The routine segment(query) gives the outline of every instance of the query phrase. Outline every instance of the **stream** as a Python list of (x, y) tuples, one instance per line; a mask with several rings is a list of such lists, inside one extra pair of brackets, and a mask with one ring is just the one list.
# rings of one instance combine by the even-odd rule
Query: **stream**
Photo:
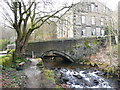
[(70, 88), (112, 88), (112, 86), (107, 82), (108, 81), (103, 78), (99, 76), (99, 73), (101, 72), (97, 71), (86, 71), (84, 70), (85, 71), (81, 70), (77, 69), (79, 70), (65, 69), (60, 69), (60, 72), (62, 76), (61, 79), (64, 81), (62, 82), (70, 86)]
[(52, 61), (48, 62), (49, 58), (45, 58), (45, 60), (43, 59), (45, 67), (49, 69), (51, 69), (55, 72), (56, 76), (56, 80), (57, 78), (59, 82), (58, 83), (69, 85), (70, 88), (107, 88), (111, 89), (116, 88), (120, 88), (120, 82), (117, 81), (118, 78), (116, 76), (110, 75), (108, 73), (100, 71), (97, 70), (97, 68), (86, 65), (82, 65), (74, 63), (73, 63), (66, 61), (62, 60), (62, 61), (55, 60), (57, 61)]
[[(45, 67), (54, 71), (55, 75), (55, 77), (57, 80), (56, 84), (64, 84), (69, 86), (69, 88), (109, 88), (110, 90), (114, 90), (114, 88), (120, 88), (120, 82), (118, 82), (116, 77), (108, 75), (105, 73), (101, 71), (99, 71), (94, 67), (92, 67), (84, 65), (77, 64), (63, 61), (47, 61), (50, 60), (45, 58), (45, 60), (43, 59)], [(24, 70), (25, 74), (27, 77), (27, 88), (40, 88), (41, 72), (39, 68), (37, 66), (38, 61), (34, 59), (30, 59), (31, 63), (30, 63), (29, 67)]]

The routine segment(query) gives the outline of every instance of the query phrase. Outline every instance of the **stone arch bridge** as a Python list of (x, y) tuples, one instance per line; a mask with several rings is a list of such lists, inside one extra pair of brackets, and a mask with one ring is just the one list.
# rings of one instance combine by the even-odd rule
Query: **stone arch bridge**
[(29, 43), (27, 47), (26, 48), (26, 56), (31, 57), (34, 52), (34, 55), (37, 57), (41, 57), (41, 58), (48, 54), (55, 56), (53, 55), (56, 54), (57, 54), (65, 57), (71, 61), (72, 62), (74, 62), (79, 59), (85, 56), (89, 55), (94, 54), (99, 51), (100, 48), (105, 45), (105, 43), (107, 40), (107, 38), (103, 37), (98, 38), (94, 37), (90, 37), (92, 38), (83, 38), (77, 39), (61, 40), (55, 40), (47, 41), (35, 42)]

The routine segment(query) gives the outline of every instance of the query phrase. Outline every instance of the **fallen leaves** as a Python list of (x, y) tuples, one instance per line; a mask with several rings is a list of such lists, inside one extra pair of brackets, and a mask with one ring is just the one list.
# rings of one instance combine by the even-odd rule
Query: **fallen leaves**
[(21, 88), (25, 87), (26, 79), (26, 77), (25, 77), (23, 72), (16, 71), (15, 69), (10, 69), (12, 68), (9, 69), (5, 70), (7, 69), (3, 70), (2, 71), (2, 76), (0, 78), (2, 82), (2, 87), (5, 88), (19, 88), (23, 87)]

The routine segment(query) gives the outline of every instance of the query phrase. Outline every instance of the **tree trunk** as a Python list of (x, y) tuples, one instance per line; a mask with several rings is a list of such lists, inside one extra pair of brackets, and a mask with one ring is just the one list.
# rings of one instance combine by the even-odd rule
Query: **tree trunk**
[(23, 40), (16, 40), (16, 47), (14, 55), (14, 57), (19, 57), (24, 58), (25, 50), (25, 45), (22, 43), (24, 43)]
[(25, 36), (19, 37), (17, 38), (16, 43), (16, 47), (14, 55), (14, 58), (18, 57), (23, 58), (25, 58), (25, 47), (27, 46), (29, 38), (32, 32), (31, 30), (30, 32), (28, 32)]

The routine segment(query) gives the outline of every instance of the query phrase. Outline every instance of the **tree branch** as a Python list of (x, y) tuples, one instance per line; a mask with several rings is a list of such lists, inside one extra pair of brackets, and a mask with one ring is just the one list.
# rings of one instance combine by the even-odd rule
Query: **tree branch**
[[(28, 12), (31, 8), (34, 3), (35, 2), (32, 2), (28, 9), (23, 12), (22, 14), (24, 14)], [(24, 3), (24, 2), (23, 1), (23, 3)]]
[(14, 15), (14, 21), (13, 26), (18, 32), (17, 25), (17, 2), (13, 2), (14, 8), (13, 6), (14, 11), (13, 9)]
[[(26, 27), (27, 27), (27, 23), (29, 18), (31, 14), (31, 8), (34, 3), (33, 1), (32, 4), (30, 4), (29, 8), (26, 10), (26, 12), (28, 12), (28, 13), (23, 13), (26, 14), (26, 18), (24, 19), (23, 29), (22, 30), (23, 30), (23, 34), (26, 34)], [(24, 4), (24, 5), (26, 5)], [(23, 2), (24, 3), (24, 2)], [(25, 7), (25, 6), (24, 6)], [(25, 11), (24, 12), (25, 12)]]
[(26, 11), (26, 7), (23, 0), (21, 0), (21, 2), (23, 5), (24, 11)]
[[(57, 11), (51, 15), (45, 15), (48, 16), (45, 20), (43, 20), (41, 24), (31, 29), (33, 29), (33, 30), (37, 29), (43, 25), (48, 19), (52, 18), (58, 13), (64, 9), (67, 8), (71, 8), (73, 6), (67, 6), (69, 7), (64, 7)], [(41, 21), (42, 19), (42, 18), (36, 22), (35, 25)]]
[(13, 21), (12, 21), (9, 19), (8, 18), (4, 13), (0, 12), (3, 16), (3, 18), (9, 22), (11, 24), (9, 25), (13, 25)]
[(17, 2), (19, 3), (19, 16), (20, 18), (19, 23), (18, 26), (19, 24), (19, 29), (21, 29), (21, 25), (23, 16), (22, 13), (21, 2)]

